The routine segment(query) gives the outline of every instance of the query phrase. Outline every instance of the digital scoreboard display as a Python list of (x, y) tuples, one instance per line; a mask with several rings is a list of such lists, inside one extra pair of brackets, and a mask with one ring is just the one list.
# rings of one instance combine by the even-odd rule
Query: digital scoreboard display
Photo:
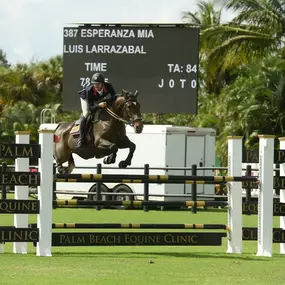
[(141, 105), (141, 111), (145, 113), (172, 113), (197, 114), (197, 96), (199, 61), (199, 28), (191, 28), (181, 25), (127, 25), (123, 24), (117, 25), (96, 25), (87, 24), (74, 27), (65, 27), (63, 31), (63, 106), (66, 111), (80, 111), (80, 105), (78, 91), (90, 84), (91, 76), (98, 71), (103, 74), (108, 82), (112, 84), (117, 94), (123, 89), (134, 92), (139, 91), (139, 101)]

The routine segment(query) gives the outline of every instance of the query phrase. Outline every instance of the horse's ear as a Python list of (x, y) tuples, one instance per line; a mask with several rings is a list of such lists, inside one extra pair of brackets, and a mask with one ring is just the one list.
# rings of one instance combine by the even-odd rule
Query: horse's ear
[(134, 97), (137, 98), (139, 94), (138, 90), (136, 90), (134, 94)]
[(122, 89), (122, 96), (127, 97), (127, 91), (124, 89)]

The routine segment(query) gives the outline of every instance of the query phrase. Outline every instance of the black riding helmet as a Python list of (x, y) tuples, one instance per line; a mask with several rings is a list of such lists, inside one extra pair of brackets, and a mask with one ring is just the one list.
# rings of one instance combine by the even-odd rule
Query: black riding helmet
[(103, 75), (100, 73), (95, 73), (92, 77), (91, 82), (92, 84), (99, 83), (104, 83), (105, 79)]

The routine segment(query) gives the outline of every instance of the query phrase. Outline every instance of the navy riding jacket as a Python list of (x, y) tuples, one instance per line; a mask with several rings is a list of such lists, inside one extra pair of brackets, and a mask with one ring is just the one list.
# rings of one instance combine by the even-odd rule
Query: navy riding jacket
[(103, 93), (99, 94), (94, 87), (93, 84), (88, 85), (87, 87), (79, 91), (78, 93), (80, 97), (88, 102), (88, 108), (89, 112), (95, 112), (98, 108), (99, 110), (99, 103), (105, 101), (109, 101), (115, 98), (116, 93), (113, 87), (110, 83), (105, 82), (103, 85)]

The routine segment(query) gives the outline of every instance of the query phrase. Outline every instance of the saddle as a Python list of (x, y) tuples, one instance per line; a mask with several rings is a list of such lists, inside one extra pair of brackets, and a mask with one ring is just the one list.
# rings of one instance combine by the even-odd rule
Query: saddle
[(74, 137), (79, 135), (80, 124), (82, 119), (81, 116), (79, 119), (74, 122), (74, 126), (72, 128), (70, 132), (70, 135), (71, 133)]
[[(70, 132), (70, 134), (71, 134), (75, 137), (79, 135), (81, 120), (82, 122), (83, 117), (80, 117), (79, 119), (75, 121), (73, 126)], [(86, 135), (87, 134), (91, 135), (89, 134), (92, 132), (93, 120), (93, 116), (91, 115), (90, 114), (87, 118), (85, 128)]]
[[(99, 110), (94, 114), (89, 114), (87, 117), (85, 128), (85, 137), (87, 142), (92, 141), (94, 141), (93, 127), (93, 123), (95, 123), (99, 121), (100, 110)], [(74, 137), (78, 137), (80, 134), (80, 125), (83, 118), (82, 115), (79, 119), (74, 122), (74, 125), (71, 130), (70, 133)]]

